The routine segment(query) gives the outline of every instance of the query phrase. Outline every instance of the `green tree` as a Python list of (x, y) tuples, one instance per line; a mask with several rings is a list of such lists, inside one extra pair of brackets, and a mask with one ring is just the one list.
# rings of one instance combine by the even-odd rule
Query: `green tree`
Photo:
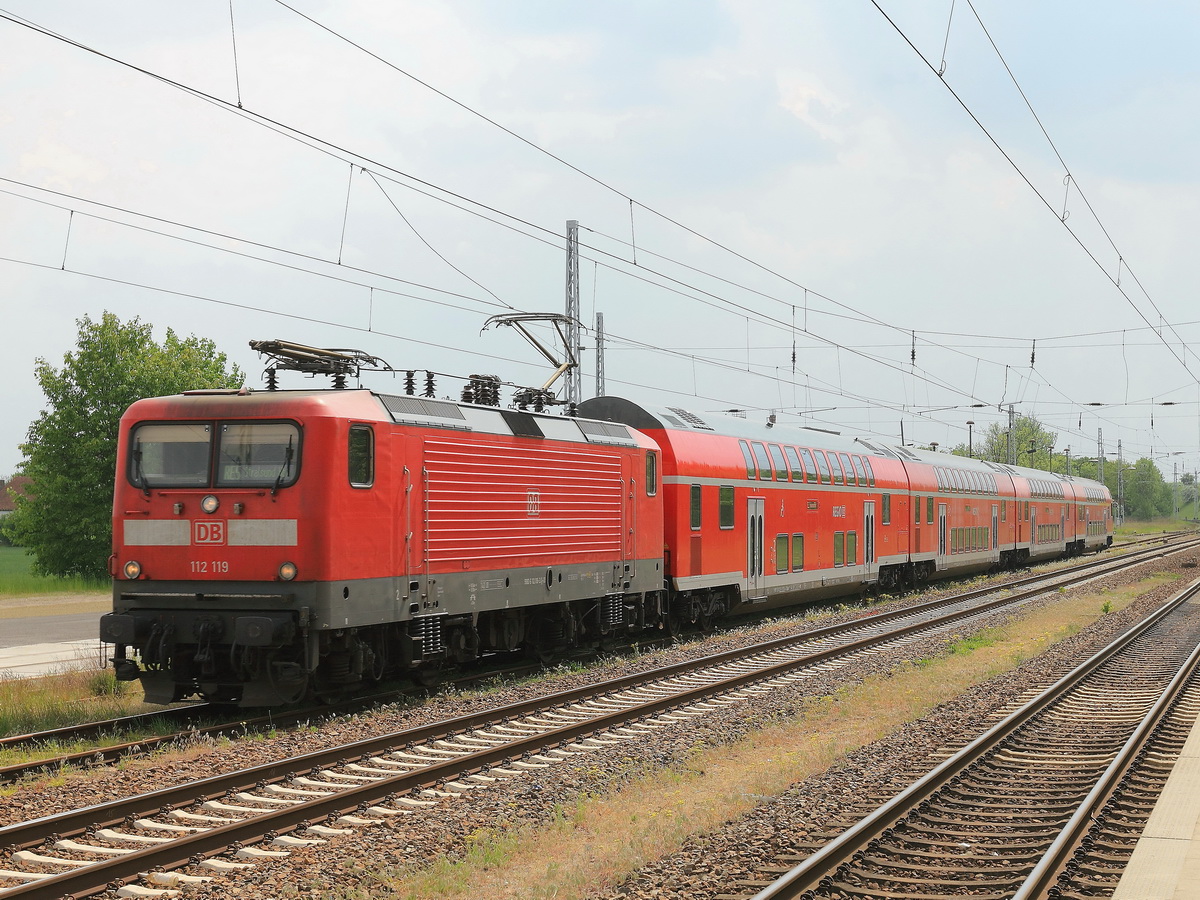
[[(1048, 430), (1036, 417), (1021, 415), (1014, 418), (1013, 441), (1014, 460), (1016, 465), (1050, 471), (1053, 465), (1055, 471), (1063, 473), (1066, 461), (1062, 454), (1050, 454), (1057, 440), (1058, 433)], [(1008, 463), (1008, 428), (999, 423), (991, 423), (981, 432), (977, 432), (973, 444), (973, 454), (975, 458), (1000, 463)], [(968, 445), (963, 443), (953, 448), (952, 453), (963, 456), (968, 456)]]
[[(1151, 459), (1141, 458), (1123, 471), (1124, 505), (1126, 515), (1136, 519), (1149, 519), (1170, 516), (1172, 512), (1172, 490), (1170, 484), (1166, 483), (1158, 467)], [(1117, 492), (1114, 488), (1113, 493), (1115, 498)]]
[(107, 311), (98, 322), (86, 316), (78, 321), (77, 349), (64, 355), (64, 366), (58, 370), (41, 357), (36, 360), (35, 374), (49, 405), (28, 429), (20, 471), (31, 478), (29, 497), (18, 498), (15, 511), (3, 520), (7, 535), (34, 555), (33, 571), (42, 575), (106, 578), (111, 545), (111, 512), (119, 419), (127, 407), (138, 398), (167, 395), (190, 389), (239, 387), (245, 377), (236, 365), (227, 366), (226, 354), (217, 352), (213, 341), (192, 336), (182, 339), (169, 329), (162, 345), (154, 341), (151, 326), (135, 318), (125, 324)]

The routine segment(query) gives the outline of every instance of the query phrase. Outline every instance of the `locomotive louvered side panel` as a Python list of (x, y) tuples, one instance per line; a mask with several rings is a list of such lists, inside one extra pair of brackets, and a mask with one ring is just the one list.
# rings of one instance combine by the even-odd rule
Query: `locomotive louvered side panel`
[(509, 446), (425, 441), (424, 463), (426, 474), (427, 558), (432, 563), (526, 561), (620, 557), (623, 529), (621, 457), (586, 446)]

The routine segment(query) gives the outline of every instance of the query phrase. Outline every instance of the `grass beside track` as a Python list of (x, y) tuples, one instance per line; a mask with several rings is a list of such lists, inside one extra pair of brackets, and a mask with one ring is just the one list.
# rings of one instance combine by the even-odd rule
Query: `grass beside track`
[[(1117, 590), (1062, 597), (1059, 602), (1018, 613), (1006, 626), (964, 635), (948, 644), (945, 654), (901, 667), (887, 677), (873, 677), (826, 697), (814, 699), (798, 717), (767, 728), (726, 747), (698, 747), (691, 758), (672, 769), (650, 773), (603, 797), (581, 797), (549, 826), (524, 831), (471, 834), (462, 853), (440, 859), (416, 874), (387, 868), (374, 874), (380, 885), (369, 894), (418, 900), (488, 897), (494, 900), (574, 900), (614, 887), (639, 868), (678, 849), (686, 840), (712, 831), (809, 776), (823, 772), (850, 753), (923, 716), (972, 687), (1015, 668), (1112, 611), (1120, 610), (1144, 593), (1176, 578), (1157, 576)], [(364, 900), (368, 895), (358, 890), (339, 892), (324, 884), (321, 893), (330, 900)]]
[(106, 593), (110, 590), (108, 580), (97, 581), (78, 577), (59, 578), (39, 576), (31, 573), (32, 558), (23, 548), (0, 546), (0, 597), (30, 597), (38, 595), (69, 593)]

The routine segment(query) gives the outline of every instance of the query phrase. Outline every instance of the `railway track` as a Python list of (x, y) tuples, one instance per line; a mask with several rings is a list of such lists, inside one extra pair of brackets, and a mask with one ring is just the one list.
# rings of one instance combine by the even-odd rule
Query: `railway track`
[[(105, 765), (198, 738), (238, 735), (258, 730), (289, 727), (334, 715), (359, 711), (411, 695), (414, 691), (396, 690), (339, 703), (283, 711), (252, 717), (219, 718), (221, 707), (201, 703), (154, 712), (65, 727), (34, 733), (0, 738), (0, 749), (17, 749), (76, 742), (102, 741), (109, 735), (112, 742), (71, 752), (57, 752), (41, 757), (0, 767), (0, 783), (11, 783), (35, 774), (59, 770), (67, 766), (90, 768)], [(1070, 571), (1083, 572), (1106, 568), (1132, 558), (1152, 558), (1177, 542), (1187, 547), (1189, 541), (1176, 541), (1182, 532), (1141, 539), (1130, 543), (1154, 545), (1077, 564)], [(1013, 586), (1035, 585), (1061, 576), (1062, 571), (1027, 576), (1004, 585), (978, 589), (955, 596), (978, 597)], [(493, 678), (532, 671), (534, 666), (521, 665), (467, 675), (452, 682), (465, 685)], [(122, 734), (136, 733), (151, 723), (178, 722), (178, 729), (159, 735), (148, 735), (133, 739), (119, 740)]]
[(895, 796), (868, 812), (870, 798), (864, 798), (863, 817), (849, 827), (816, 834), (759, 872), (765, 877), (784, 872), (764, 887), (752, 882), (741, 896), (762, 900), (849, 900), (853, 898), (918, 898), (965, 896), (995, 900), (1095, 896), (1095, 890), (1113, 887), (1200, 707), (1200, 603), (1200, 582), (1196, 582), (1100, 652)]
[(0, 829), (0, 845), (10, 848), (0, 861), (0, 897), (87, 897), (114, 883), (131, 897), (191, 878), (225, 877), (258, 858), (286, 855), (290, 850), (353, 832), (356, 827), (444, 802), (506, 779), (521, 778), (579, 756), (639, 739), (659, 729), (678, 727), (721, 707), (741, 703), (880, 651), (963, 626), (1003, 607), (1023, 603), (1055, 586), (1095, 578), (1098, 572), (1135, 564), (1127, 558), (1018, 589), (1008, 584), (1006, 597), (979, 603), (978, 591), (691, 662), (356, 743)]

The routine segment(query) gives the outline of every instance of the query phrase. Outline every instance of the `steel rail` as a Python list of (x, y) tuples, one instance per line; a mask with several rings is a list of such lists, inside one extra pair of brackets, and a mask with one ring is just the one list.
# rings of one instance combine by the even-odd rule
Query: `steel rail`
[(1186, 688), (1200, 667), (1200, 646), (1198, 644), (1177, 672), (1154, 705), (1139, 724), (1053, 843), (1013, 896), (1011, 900), (1033, 900), (1046, 894), (1063, 873), (1088, 833), (1096, 817), (1117, 791), (1126, 775), (1135, 767), (1141, 754)]
[[(1012, 604), (1045, 592), (1046, 584), (1004, 598), (928, 620), (916, 621), (882, 635), (878, 634), (620, 710), (604, 717), (564, 727), (380, 781), (341, 790), (331, 796), (217, 828), (164, 845), (0, 892), (0, 896), (49, 898), (90, 895), (102, 882), (128, 880), (151, 867), (173, 868), (194, 857), (220, 852), (232, 843), (252, 844), (268, 832), (290, 831), (303, 821), (344, 811), (404, 790), (472, 772), (523, 753), (530, 753), (746, 686), (830, 659)], [(43, 843), (49, 835), (70, 835), (123, 822), (130, 816), (145, 815), (221, 796), (249, 784), (281, 781), (297, 772), (388, 752), (401, 742), (415, 743), (495, 723), (499, 717), (519, 716), (659, 680), (674, 674), (760, 654), (781, 645), (810, 642), (823, 635), (870, 627), (895, 618), (914, 618), (914, 610), (964, 602), (960, 596), (875, 616), (697, 660), (523, 702), (502, 708), (412, 729), (147, 794), (43, 818), (0, 829), (0, 843), (20, 850)], [(1090, 573), (1074, 573), (1068, 581), (1082, 581), (1096, 576)], [(1064, 573), (1054, 573), (1049, 581), (1060, 582)], [(1122, 565), (1135, 565), (1145, 560), (1124, 560)]]
[(895, 823), (965, 770), (1008, 739), (1017, 729), (1045, 710), (1179, 607), (1200, 592), (1200, 580), (1189, 585), (1157, 609), (1019, 709), (1015, 711), (883, 805), (804, 860), (770, 885), (753, 895), (753, 900), (795, 900), (822, 886), (825, 879)]
[[(189, 804), (198, 797), (208, 799), (259, 781), (280, 781), (293, 771), (326, 767), (344, 758), (371, 756), (399, 743), (414, 743), (555, 707), (568, 705), (702, 669), (738, 661), (794, 646), (919, 616), (946, 606), (957, 605), (983, 595), (1012, 590), (1014, 583), (989, 588), (983, 588), (905, 608), (869, 615), (862, 618), (711, 655), (523, 701), (364, 740), (130, 798), (58, 814), (0, 828), (0, 845), (23, 849), (38, 844), (50, 833), (79, 833), (99, 819), (105, 826), (120, 822), (128, 817), (166, 806), (177, 807)], [(786, 667), (810, 665), (880, 643), (1024, 601), (1054, 587), (1098, 577), (1091, 571), (1084, 573), (1053, 572), (1015, 582), (1019, 587), (1029, 581), (1044, 582), (987, 603), (934, 618), (914, 622), (897, 630), (843, 644), (780, 664)], [(1113, 568), (1142, 564), (1145, 559), (1105, 560)], [(1152, 558), (1174, 552), (1158, 549), (1139, 553)]]
[[(65, 753), (0, 767), (0, 783), (14, 781), (32, 772), (61, 768), (73, 764), (88, 766), (108, 764), (182, 738), (197, 735), (221, 735), (249, 728), (286, 726), (315, 717), (358, 709), (404, 696), (406, 691), (397, 690), (354, 701), (239, 719), (200, 728), (193, 727), (171, 733)], [(37, 732), (0, 738), (0, 749), (54, 741), (85, 740), (110, 732), (135, 729), (144, 723), (162, 720), (197, 718), (207, 710), (217, 709), (214, 704), (198, 704)], [(1066, 570), (1025, 576), (1001, 586), (982, 587), (933, 602), (945, 604), (1062, 576)], [(1111, 557), (1093, 560), (1072, 567), (1071, 572), (1120, 564), (1137, 555), (1161, 555), (1164, 547), (1133, 550)], [(508, 670), (468, 676), (467, 682), (508, 674)], [(1145, 538), (1138, 542), (1156, 541), (1166, 543), (1178, 533), (1162, 537)], [(909, 609), (924, 609), (924, 604)]]

